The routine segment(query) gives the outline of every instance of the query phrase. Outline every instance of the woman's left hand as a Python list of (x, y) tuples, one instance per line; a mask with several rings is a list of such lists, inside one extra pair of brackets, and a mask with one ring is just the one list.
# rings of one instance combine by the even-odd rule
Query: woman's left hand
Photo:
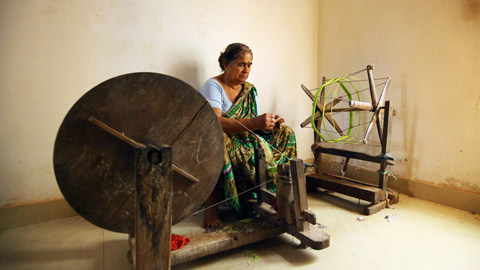
[(285, 121), (281, 116), (277, 115), (275, 115), (275, 125), (274, 129), (280, 129), (282, 125)]

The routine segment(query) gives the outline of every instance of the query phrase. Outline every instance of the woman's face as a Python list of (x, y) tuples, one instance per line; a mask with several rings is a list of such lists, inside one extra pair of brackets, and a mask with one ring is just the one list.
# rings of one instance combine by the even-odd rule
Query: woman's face
[(228, 79), (228, 82), (234, 84), (238, 84), (242, 83), (246, 81), (249, 75), (251, 68), (253, 55), (249, 52), (245, 52), (235, 60), (225, 66), (225, 72)]

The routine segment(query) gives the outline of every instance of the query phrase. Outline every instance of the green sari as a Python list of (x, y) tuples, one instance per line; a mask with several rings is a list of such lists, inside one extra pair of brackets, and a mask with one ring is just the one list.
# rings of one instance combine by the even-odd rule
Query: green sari
[[(256, 131), (257, 136), (248, 131), (232, 134), (224, 134), (225, 150), (224, 161), (221, 180), (224, 180), (225, 190), (225, 195), (228, 205), (239, 215), (245, 214), (247, 202), (253, 195), (251, 192), (243, 195), (238, 195), (246, 190), (255, 186), (255, 170), (254, 149), (260, 147), (265, 150), (266, 162), (267, 166), (274, 166), (278, 163), (288, 162), (289, 159), (296, 158), (296, 141), (294, 132), (290, 127), (283, 125), (281, 129), (276, 129), (270, 132)], [(256, 90), (252, 83), (244, 82), (242, 91), (232, 106), (227, 112), (223, 114), (223, 117), (235, 119), (247, 119), (257, 117)], [(267, 188), (274, 192), (276, 189), (276, 184), (272, 181), (267, 184)], [(267, 175), (267, 181), (275, 179), (273, 175)], [(259, 135), (262, 139), (258, 138)]]

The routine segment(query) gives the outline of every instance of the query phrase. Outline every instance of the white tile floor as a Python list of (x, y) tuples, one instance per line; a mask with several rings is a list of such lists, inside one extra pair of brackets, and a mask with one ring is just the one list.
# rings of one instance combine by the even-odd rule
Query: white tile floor
[[(480, 269), (480, 215), (471, 213), (413, 198), (401, 196), (399, 204), (395, 205), (395, 209), (386, 209), (372, 216), (365, 216), (365, 221), (357, 221), (359, 215), (355, 206), (326, 194), (309, 194), (309, 208), (316, 213), (318, 222), (328, 227), (324, 230), (332, 237), (330, 247), (320, 251), (294, 249), (291, 244), (293, 240), (291, 236), (285, 234), (281, 236), (172, 267), (173, 270), (188, 269), (354, 269)], [(0, 231), (0, 269), (10, 270), (21, 269), (132, 269), (126, 258), (128, 247), (126, 235), (110, 232), (94, 226), (80, 217), (65, 219)], [(201, 216), (193, 216), (174, 227), (174, 232), (179, 233), (194, 230), (200, 230)], [(255, 254), (260, 258), (256, 261), (247, 254)], [(384, 217), (388, 215), (394, 215), (390, 223)]]

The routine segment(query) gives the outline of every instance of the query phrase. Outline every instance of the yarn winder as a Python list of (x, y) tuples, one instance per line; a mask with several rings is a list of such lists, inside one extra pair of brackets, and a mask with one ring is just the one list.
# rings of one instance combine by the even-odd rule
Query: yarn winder
[[(252, 203), (262, 218), (238, 231), (207, 233), (192, 235), (190, 244), (171, 253), (170, 246), (171, 227), (192, 214), (198, 209), (212, 191), (220, 174), (224, 151), (222, 128), (215, 113), (206, 100), (192, 87), (180, 80), (169, 76), (155, 73), (132, 73), (110, 79), (96, 86), (79, 99), (67, 114), (58, 131), (54, 151), (54, 168), (58, 184), (68, 203), (85, 219), (102, 228), (135, 236), (132, 246), (134, 265), (137, 269), (170, 269), (171, 264), (179, 263), (265, 239), (286, 232), (298, 238), (304, 246), (320, 249), (329, 247), (329, 236), (310, 223), (316, 224), (315, 216), (307, 207), (303, 162), (298, 159), (278, 166), (280, 183), (279, 196), (265, 190), (265, 159), (261, 149), (256, 152), (257, 188), (258, 200)], [(273, 209), (273, 202), (276, 198), (279, 210)]]
[[(308, 88), (302, 85), (303, 90), (313, 102), (313, 108), (312, 115), (301, 124), (302, 129), (310, 123), (314, 130), (314, 143), (311, 148), (315, 158), (316, 172), (306, 176), (309, 189), (320, 188), (340, 193), (367, 201), (371, 203), (364, 210), (364, 214), (368, 215), (373, 214), (387, 207), (391, 204), (398, 202), (399, 196), (397, 191), (387, 189), (387, 180), (388, 174), (387, 167), (395, 164), (395, 159), (390, 153), (391, 118), (394, 114), (390, 101), (386, 100), (386, 94), (391, 78), (375, 79), (373, 75), (374, 66), (369, 64), (366, 68), (355, 73), (329, 80), (323, 77), (322, 86), (316, 89), (317, 93), (313, 95)], [(356, 159), (379, 164), (378, 177), (378, 185), (370, 185), (355, 179), (344, 177), (350, 159)], [(368, 137), (376, 125), (380, 142), (381, 152), (377, 155), (331, 147), (325, 147), (322, 143), (356, 143), (368, 144)], [(322, 171), (322, 157), (325, 154), (344, 157), (345, 159), (341, 172), (341, 177)], [(354, 112), (371, 112), (372, 114), (363, 138), (357, 137), (357, 133), (362, 123), (359, 115), (356, 133), (352, 134), (352, 114)], [(350, 124), (348, 129), (341, 128), (331, 115), (343, 112), (350, 112)], [(359, 90), (353, 82), (360, 81), (352, 76), (366, 71), (367, 75), (368, 87)], [(360, 98), (359, 92), (369, 90), (370, 102), (355, 100), (355, 96)], [(335, 85), (344, 91), (345, 95), (337, 97), (328, 95), (332, 92), (338, 93), (331, 88)], [(340, 137), (335, 138), (331, 135), (326, 127), (327, 120)], [(348, 107), (338, 108), (333, 108), (342, 101), (348, 103)], [(383, 85), (380, 97), (377, 96), (376, 87)], [(315, 127), (323, 125), (323, 131), (328, 135), (323, 134)], [(378, 83), (378, 80), (383, 80), (383, 83)], [(348, 89), (347, 85), (354, 89)], [(383, 112), (383, 118), (379, 115)], [(344, 133), (348, 130), (348, 134)]]

